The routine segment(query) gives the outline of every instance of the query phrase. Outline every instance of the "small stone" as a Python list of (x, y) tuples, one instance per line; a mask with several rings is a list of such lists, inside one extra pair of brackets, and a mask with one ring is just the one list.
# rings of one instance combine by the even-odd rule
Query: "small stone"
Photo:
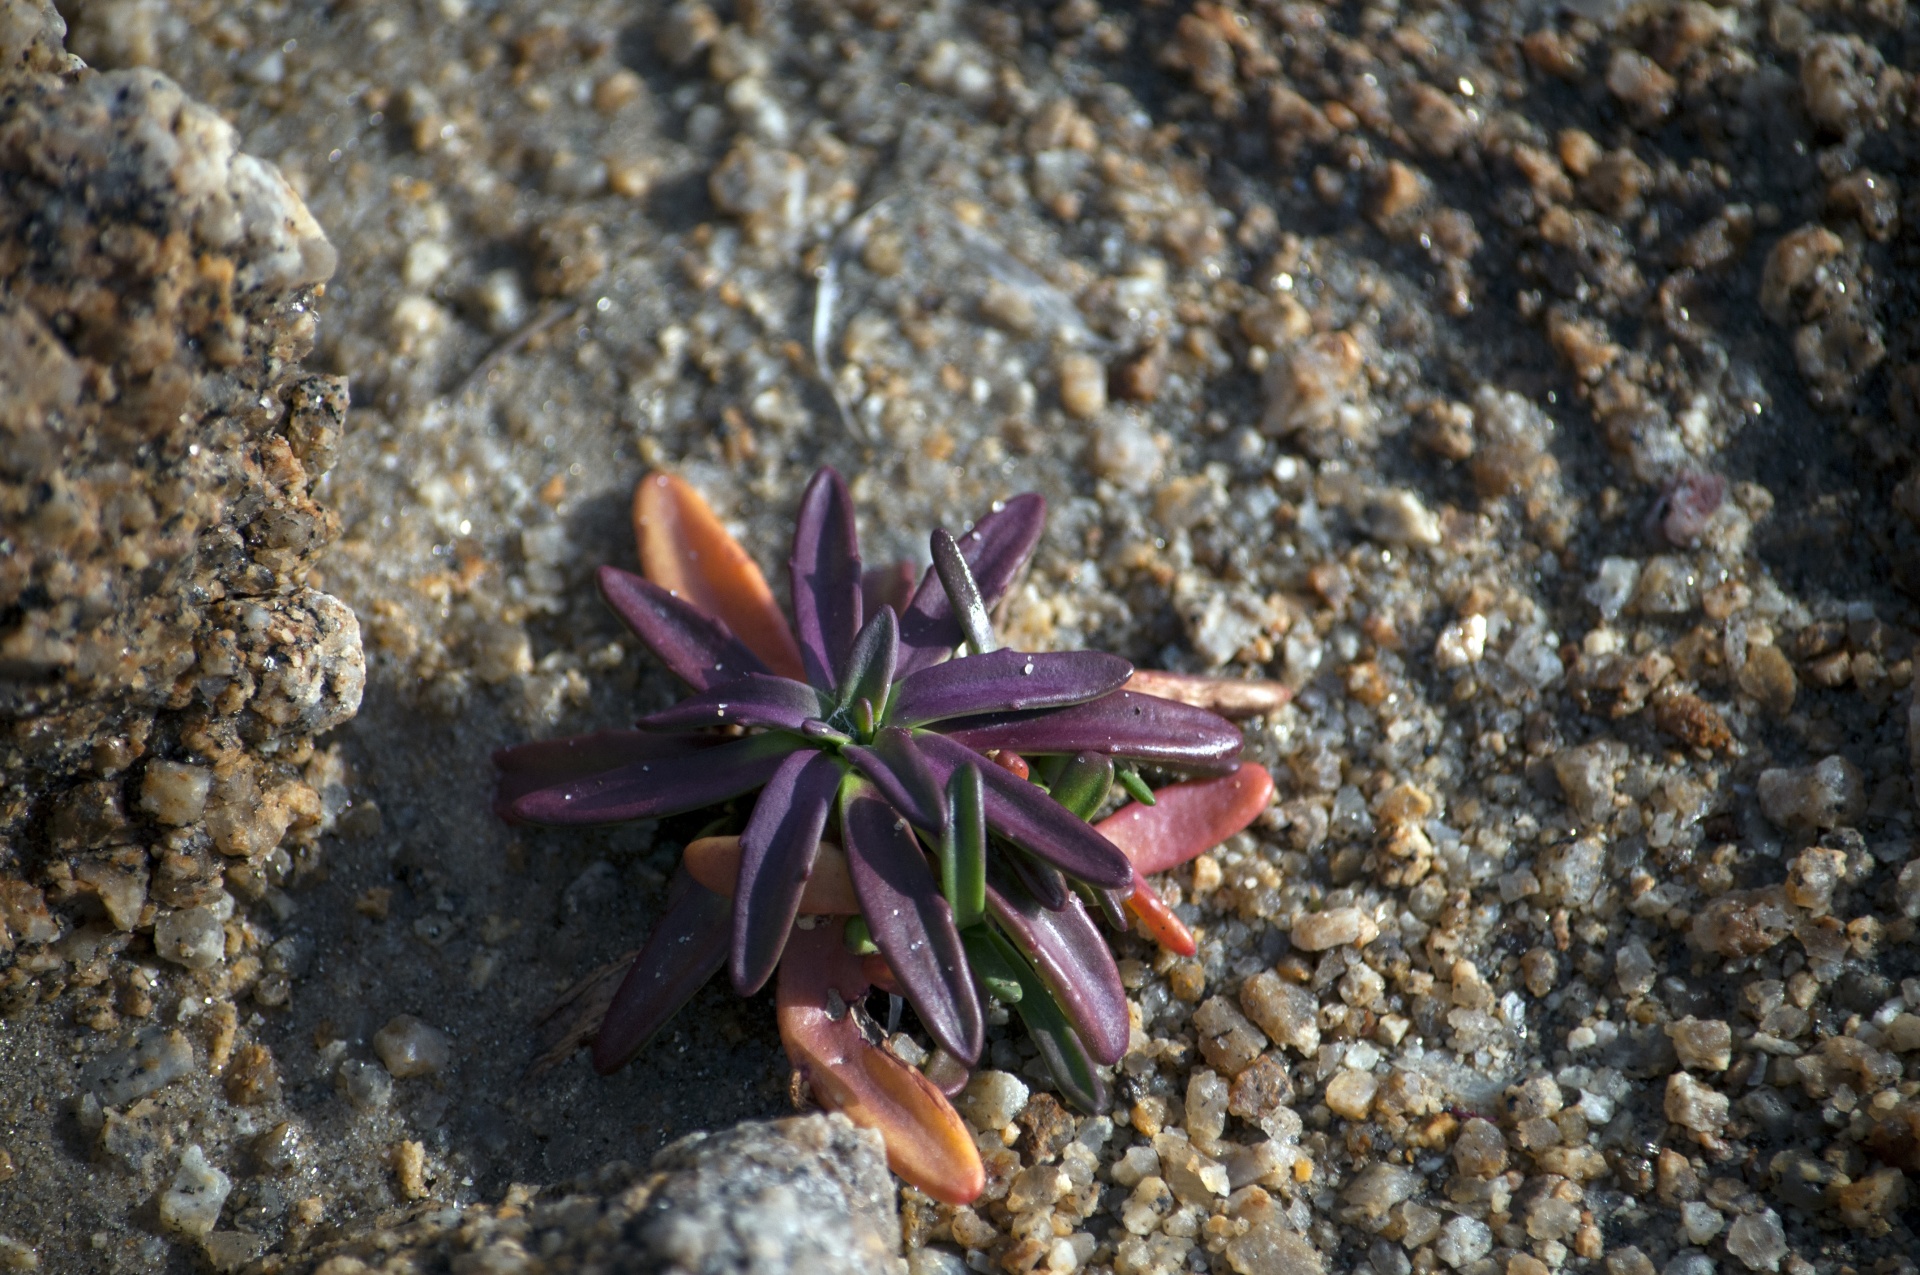
[(1568, 804), (1584, 823), (1593, 824), (1602, 822), (1612, 815), (1615, 795), (1615, 770), (1620, 760), (1618, 748), (1609, 741), (1602, 740), (1560, 750), (1553, 757), (1553, 771)]
[(1882, 1045), (1888, 1050), (1897, 1053), (1906, 1053), (1920, 1051), (1920, 1016), (1910, 1012), (1902, 1012), (1895, 1016), (1883, 1029)]
[(251, 1145), (251, 1152), (255, 1163), (261, 1172), (277, 1176), (291, 1175), (299, 1170), (305, 1158), (304, 1139), (299, 1126), (287, 1121), (280, 1121), (267, 1131), (257, 1136)]
[(595, 86), (592, 96), (592, 104), (595, 110), (604, 115), (612, 115), (641, 98), (645, 92), (644, 83), (637, 74), (626, 68), (621, 68), (600, 80)]
[(271, 1051), (261, 1043), (248, 1043), (236, 1051), (225, 1076), (224, 1087), (230, 1101), (243, 1106), (259, 1105), (279, 1095), (281, 1085), (279, 1072)]
[(1727, 1252), (1752, 1270), (1777, 1271), (1788, 1250), (1782, 1223), (1773, 1209), (1764, 1209), (1738, 1218), (1729, 1229), (1725, 1243)]
[(1324, 1101), (1335, 1114), (1351, 1120), (1361, 1120), (1367, 1117), (1378, 1089), (1378, 1080), (1372, 1073), (1344, 1068), (1327, 1083), (1324, 1094)]
[(955, 1102), (960, 1112), (975, 1128), (991, 1131), (1001, 1130), (1010, 1125), (1027, 1104), (1030, 1092), (1028, 1086), (1007, 1071), (984, 1070), (975, 1073)]
[(1076, 419), (1087, 420), (1096, 417), (1105, 409), (1107, 402), (1107, 377), (1105, 369), (1096, 357), (1083, 353), (1067, 353), (1058, 360), (1057, 368), (1062, 406), (1068, 415)]
[(1755, 785), (1762, 811), (1773, 824), (1789, 831), (1811, 831), (1829, 829), (1854, 821), (1866, 810), (1864, 782), (1858, 768), (1845, 758), (1834, 754), (1809, 767), (1764, 769)]
[(1779, 649), (1770, 643), (1760, 643), (1749, 647), (1747, 660), (1736, 675), (1736, 681), (1741, 691), (1757, 700), (1773, 717), (1784, 717), (1791, 711), (1797, 694), (1797, 677), (1789, 660)]
[(1490, 1178), (1505, 1171), (1508, 1155), (1505, 1139), (1498, 1127), (1488, 1120), (1475, 1118), (1466, 1121), (1456, 1136), (1452, 1152), (1455, 1163), (1461, 1172), (1473, 1177)]
[(1711, 1206), (1700, 1202), (1689, 1202), (1682, 1205), (1680, 1212), (1681, 1230), (1688, 1243), (1697, 1246), (1704, 1246), (1713, 1240), (1725, 1226), (1724, 1216)]
[(401, 1014), (391, 1018), (374, 1036), (373, 1047), (389, 1073), (396, 1078), (408, 1078), (438, 1073), (446, 1068), (450, 1059), (450, 1046), (446, 1034), (411, 1015)]
[(188, 1147), (170, 1184), (158, 1200), (159, 1223), (168, 1231), (194, 1238), (202, 1238), (212, 1232), (231, 1187), (230, 1178), (208, 1162), (201, 1148), (196, 1144)]
[(1664, 1111), (1668, 1120), (1699, 1132), (1717, 1134), (1724, 1126), (1729, 1115), (1730, 1101), (1728, 1097), (1697, 1081), (1689, 1074), (1682, 1072), (1669, 1075), (1664, 1102)]
[(429, 1192), (425, 1176), (426, 1161), (424, 1145), (418, 1141), (403, 1140), (393, 1145), (390, 1154), (390, 1163), (395, 1177), (396, 1189), (403, 1200), (417, 1200), (425, 1198)]
[(1715, 1263), (1709, 1255), (1696, 1249), (1684, 1249), (1672, 1257), (1662, 1269), (1662, 1275), (1715, 1275)]
[[(1195, 1009), (1191, 1021), (1198, 1036), (1201, 1052), (1213, 1070), (1235, 1078), (1252, 1065), (1267, 1047), (1268, 1039), (1230, 1002), (1220, 995), (1208, 999)], [(1246, 994), (1243, 987), (1242, 1004), (1246, 1004)]]
[(1201, 1068), (1194, 1071), (1189, 1078), (1185, 1099), (1185, 1129), (1189, 1139), (1205, 1153), (1211, 1155), (1219, 1154), (1216, 1144), (1224, 1130), (1229, 1102), (1229, 1084), (1210, 1069)]
[(1287, 982), (1271, 971), (1263, 971), (1242, 983), (1240, 1003), (1246, 1014), (1273, 1042), (1292, 1049), (1301, 1056), (1311, 1056), (1319, 1046), (1318, 1004), (1314, 996), (1303, 988)]
[(1409, 1167), (1384, 1161), (1375, 1161), (1359, 1171), (1341, 1193), (1340, 1221), (1375, 1229), (1393, 1207), (1412, 1197), (1421, 1187), (1421, 1178)]
[(1161, 1174), (1174, 1195), (1182, 1204), (1209, 1209), (1217, 1197), (1224, 1197), (1230, 1189), (1230, 1180), (1225, 1166), (1194, 1147), (1184, 1134), (1163, 1130), (1153, 1138), (1153, 1144), (1161, 1164)]
[(1378, 926), (1357, 907), (1330, 909), (1316, 913), (1304, 913), (1296, 917), (1291, 930), (1291, 939), (1294, 946), (1306, 951), (1322, 951), (1342, 945), (1366, 946), (1378, 936)]
[(1324, 1260), (1308, 1238), (1275, 1222), (1264, 1221), (1253, 1226), (1247, 1233), (1228, 1242), (1224, 1252), (1235, 1275), (1324, 1275)]
[(218, 1275), (234, 1275), (264, 1253), (269, 1245), (268, 1237), (241, 1230), (214, 1231), (202, 1239), (201, 1248), (209, 1266)]
[(1644, 54), (1627, 47), (1617, 47), (1607, 69), (1606, 83), (1609, 90), (1633, 111), (1642, 122), (1656, 122), (1670, 113), (1677, 83), (1673, 77)]
[(0, 1233), (0, 1270), (25, 1272), (39, 1270), (40, 1262), (37, 1250), (32, 1246)]
[(225, 932), (223, 923), (212, 908), (203, 906), (177, 910), (161, 915), (154, 923), (154, 949), (161, 958), (191, 969), (208, 969), (220, 964), (225, 958)]
[(1291, 1077), (1284, 1062), (1279, 1055), (1269, 1052), (1262, 1055), (1233, 1079), (1229, 1092), (1228, 1109), (1233, 1116), (1257, 1122), (1278, 1108), (1292, 1102), (1294, 1092)]
[(84, 1089), (106, 1107), (122, 1106), (152, 1093), (189, 1073), (194, 1067), (193, 1049), (181, 1032), (150, 1028), (141, 1033), (131, 1044), (93, 1062), (82, 1073), (81, 1082)]
[(1487, 622), (1485, 616), (1477, 613), (1465, 617), (1443, 628), (1435, 642), (1434, 657), (1436, 665), (1443, 670), (1456, 670), (1478, 662), (1484, 656), (1487, 637)]
[(1431, 547), (1441, 544), (1440, 520), (1413, 492), (1403, 489), (1392, 489), (1377, 494), (1366, 502), (1361, 511), (1360, 525), (1370, 538), (1387, 543)]
[(1493, 1247), (1493, 1235), (1486, 1224), (1470, 1217), (1460, 1216), (1447, 1223), (1433, 1244), (1434, 1255), (1449, 1266), (1458, 1269), (1468, 1266), (1488, 1254)]
[(1673, 1043), (1677, 1055), (1682, 1066), (1692, 1070), (1723, 1071), (1731, 1064), (1732, 1027), (1724, 1020), (1704, 1020), (1688, 1016), (1665, 1025), (1665, 1033)]
[(1269, 434), (1288, 435), (1297, 433), (1320, 434), (1355, 423), (1347, 419), (1358, 414), (1366, 389), (1364, 357), (1357, 339), (1345, 332), (1327, 332), (1310, 337), (1271, 363), (1265, 377), (1266, 408), (1261, 427)]
[(379, 1066), (365, 1060), (349, 1059), (341, 1064), (336, 1079), (336, 1087), (354, 1109), (361, 1112), (377, 1112), (385, 1109), (391, 1100), (392, 1080), (388, 1073)]
[(160, 822), (172, 826), (187, 826), (199, 820), (204, 810), (213, 775), (209, 768), (170, 761), (155, 761), (148, 764), (142, 783), (140, 808)]

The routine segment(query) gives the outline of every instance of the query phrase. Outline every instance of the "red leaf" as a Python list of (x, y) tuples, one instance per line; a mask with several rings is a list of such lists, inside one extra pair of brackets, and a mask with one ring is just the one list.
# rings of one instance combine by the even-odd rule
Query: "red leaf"
[(1179, 783), (1155, 791), (1156, 805), (1128, 804), (1094, 826), (1127, 856), (1142, 875), (1150, 875), (1186, 863), (1249, 825), (1266, 807), (1273, 793), (1273, 780), (1265, 768), (1256, 763), (1243, 763), (1231, 776)]

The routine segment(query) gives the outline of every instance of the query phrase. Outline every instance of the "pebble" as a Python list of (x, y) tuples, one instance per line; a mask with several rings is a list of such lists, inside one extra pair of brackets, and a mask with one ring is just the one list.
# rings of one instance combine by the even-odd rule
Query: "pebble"
[(141, 789), (141, 809), (164, 824), (177, 827), (191, 825), (202, 817), (212, 779), (212, 771), (205, 767), (157, 759), (147, 766)]
[(336, 1087), (356, 1111), (367, 1113), (382, 1111), (389, 1105), (392, 1094), (392, 1079), (382, 1067), (364, 1060), (349, 1059), (341, 1063), (337, 1075)]
[(1452, 1153), (1455, 1163), (1461, 1172), (1476, 1178), (1491, 1178), (1505, 1171), (1508, 1161), (1506, 1142), (1498, 1127), (1488, 1120), (1475, 1117), (1464, 1122), (1455, 1138)]
[(228, 1176), (210, 1164), (200, 1146), (194, 1143), (183, 1154), (177, 1171), (157, 1202), (160, 1224), (169, 1231), (194, 1238), (206, 1237), (214, 1228), (233, 1185)]
[(1092, 355), (1083, 353), (1069, 353), (1061, 356), (1057, 364), (1062, 406), (1070, 417), (1081, 420), (1093, 419), (1103, 412), (1107, 404), (1107, 373), (1100, 361)]
[(106, 1107), (120, 1107), (146, 1096), (190, 1073), (194, 1067), (194, 1053), (184, 1034), (177, 1030), (149, 1028), (140, 1033), (132, 1043), (89, 1064), (81, 1074), (82, 1087)]
[(1294, 920), (1290, 936), (1294, 946), (1305, 951), (1322, 951), (1343, 945), (1366, 946), (1378, 936), (1379, 926), (1358, 908), (1343, 907), (1316, 913), (1304, 913)]
[(1745, 1215), (1735, 1220), (1728, 1230), (1725, 1244), (1729, 1255), (1739, 1260), (1751, 1271), (1777, 1271), (1782, 1260), (1789, 1252), (1780, 1217), (1771, 1209), (1763, 1209), (1758, 1212)]
[(411, 1015), (401, 1014), (392, 1017), (374, 1034), (373, 1047), (388, 1072), (395, 1078), (407, 1078), (437, 1074), (447, 1067), (451, 1054), (450, 1043), (444, 1032)]
[(1762, 770), (1756, 785), (1761, 810), (1772, 823), (1787, 830), (1809, 831), (1833, 828), (1857, 819), (1865, 806), (1864, 783), (1856, 766), (1844, 757), (1833, 755), (1807, 767)]
[(214, 908), (202, 906), (183, 909), (163, 914), (154, 922), (154, 950), (161, 958), (191, 969), (207, 969), (221, 964), (225, 960), (226, 941), (224, 924)]
[(1668, 1120), (1699, 1132), (1717, 1134), (1725, 1125), (1729, 1114), (1730, 1098), (1699, 1082), (1684, 1071), (1669, 1076), (1667, 1081), (1664, 1110)]
[(1374, 1097), (1379, 1087), (1378, 1080), (1369, 1072), (1347, 1069), (1339, 1072), (1327, 1083), (1324, 1093), (1324, 1101), (1335, 1114), (1350, 1120), (1361, 1120), (1366, 1118), (1372, 1107)]
[(1240, 1004), (1249, 1019), (1275, 1043), (1292, 1049), (1302, 1056), (1311, 1056), (1319, 1047), (1318, 1003), (1315, 997), (1305, 989), (1285, 981), (1270, 971), (1264, 971), (1245, 981), (1240, 992)]
[(955, 1100), (955, 1105), (974, 1127), (985, 1130), (997, 1131), (1007, 1128), (1027, 1105), (1030, 1091), (1027, 1085), (1010, 1073), (991, 1069), (983, 1069), (974, 1073), (961, 1093)]
[(1493, 1235), (1485, 1223), (1473, 1218), (1464, 1216), (1454, 1218), (1446, 1224), (1433, 1244), (1434, 1255), (1450, 1267), (1461, 1269), (1479, 1260), (1491, 1251), (1493, 1244)]
[(1732, 1032), (1730, 1024), (1722, 1020), (1704, 1020), (1688, 1016), (1665, 1025), (1664, 1031), (1673, 1044), (1681, 1065), (1691, 1070), (1724, 1072), (1731, 1062)]

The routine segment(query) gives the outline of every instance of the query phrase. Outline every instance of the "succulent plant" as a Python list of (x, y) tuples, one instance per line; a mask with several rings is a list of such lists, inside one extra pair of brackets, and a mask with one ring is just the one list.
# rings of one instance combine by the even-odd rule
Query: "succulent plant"
[[(602, 566), (598, 578), (604, 599), (693, 694), (625, 729), (502, 750), (496, 808), (509, 820), (538, 824), (595, 824), (676, 815), (759, 793), (737, 835), (701, 836), (687, 847), (656, 928), (615, 995), (593, 1045), (594, 1066), (605, 1073), (625, 1064), (723, 964), (741, 995), (757, 993), (778, 969), (777, 1014), (784, 1046), (819, 1101), (883, 1132), (895, 1171), (938, 1198), (964, 1202), (982, 1189), (981, 1161), (946, 1096), (962, 1085), (984, 1046), (983, 995), (1015, 1007), (1066, 1097), (1087, 1108), (1105, 1105), (1100, 1067), (1120, 1060), (1130, 1035), (1126, 994), (1094, 914), (1191, 954), (1195, 941), (1143, 878), (1218, 843), (1265, 807), (1272, 783), (1263, 768), (1238, 764), (1242, 736), (1229, 721), (1196, 705), (1127, 688), (1135, 670), (1124, 658), (1097, 652), (1028, 653), (998, 648), (989, 617), (1040, 539), (1045, 503), (1028, 494), (996, 506), (961, 537), (933, 531), (930, 567), (912, 590), (908, 573), (861, 570), (851, 497), (837, 472), (821, 469), (802, 498), (789, 562), (794, 623), (790, 628), (757, 568), (688, 485), (664, 473), (644, 478), (634, 500), (644, 576)], [(924, 1074), (885, 1050), (861, 1003), (874, 986), (904, 997), (937, 1047)], [(1212, 776), (1153, 793), (1137, 775), (1139, 765)], [(1098, 825), (1089, 824), (1118, 782), (1137, 800)]]

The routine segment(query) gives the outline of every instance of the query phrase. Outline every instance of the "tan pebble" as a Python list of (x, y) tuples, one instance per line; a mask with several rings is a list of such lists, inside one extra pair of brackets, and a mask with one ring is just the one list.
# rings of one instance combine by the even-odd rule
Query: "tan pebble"
[(142, 782), (141, 809), (163, 823), (174, 826), (184, 826), (198, 821), (203, 813), (212, 780), (212, 771), (205, 767), (167, 761), (155, 761), (148, 765)]
[(1071, 417), (1084, 420), (1098, 416), (1105, 409), (1107, 401), (1106, 372), (1099, 360), (1090, 354), (1072, 353), (1061, 357), (1057, 366), (1062, 406)]
[(390, 1162), (395, 1176), (397, 1190), (403, 1199), (418, 1200), (426, 1197), (428, 1190), (425, 1174), (426, 1160), (423, 1143), (404, 1139), (393, 1146), (390, 1153)]
[(592, 101), (594, 109), (602, 114), (611, 115), (640, 98), (646, 89), (637, 73), (623, 67), (600, 80), (593, 90)]
[(1361, 1120), (1367, 1117), (1378, 1089), (1378, 1081), (1371, 1073), (1347, 1068), (1336, 1074), (1328, 1083), (1324, 1092), (1324, 1101), (1335, 1114), (1351, 1120)]
[(1344, 945), (1365, 946), (1378, 936), (1378, 926), (1357, 907), (1332, 908), (1323, 912), (1302, 914), (1294, 920), (1290, 937), (1294, 946), (1305, 951), (1321, 951)]

